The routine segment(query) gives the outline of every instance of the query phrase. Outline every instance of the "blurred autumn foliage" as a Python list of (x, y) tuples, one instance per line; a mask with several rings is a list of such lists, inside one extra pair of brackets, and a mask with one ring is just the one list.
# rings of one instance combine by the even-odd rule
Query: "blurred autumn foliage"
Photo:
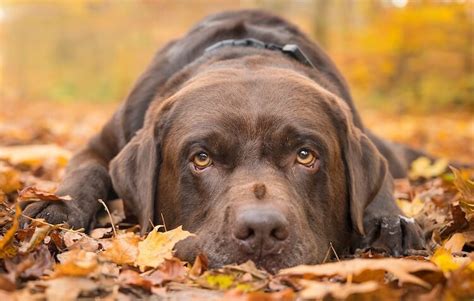
[(269, 10), (288, 18), (321, 43), (342, 70), (349, 82), (359, 105), (374, 107), (385, 107), (392, 111), (428, 111), (452, 109), (472, 110), (474, 104), (473, 45), (474, 5), (472, 1), (398, 0), (345, 0), (283, 1), (279, 0), (205, 1), (99, 1), (95, 0), (57, 1), (23, 1), (3, 0), (0, 7), (0, 97), (12, 99), (73, 101), (84, 100), (96, 102), (119, 101), (125, 97), (133, 82), (143, 70), (157, 48), (170, 40), (181, 36), (198, 20), (209, 14), (227, 9), (258, 8)]

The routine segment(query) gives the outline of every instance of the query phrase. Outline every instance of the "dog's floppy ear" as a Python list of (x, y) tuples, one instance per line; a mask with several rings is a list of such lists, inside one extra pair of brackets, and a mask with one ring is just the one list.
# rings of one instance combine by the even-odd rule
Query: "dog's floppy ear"
[(364, 210), (382, 190), (388, 189), (388, 185), (383, 185), (386, 180), (387, 174), (387, 163), (375, 146), (363, 132), (349, 121), (346, 128), (347, 132), (346, 135), (347, 139), (344, 148), (344, 158), (347, 176), (346, 178), (350, 200), (350, 211), (353, 227), (361, 235), (365, 235), (363, 223)]
[(125, 207), (129, 210), (137, 217), (141, 227), (142, 235), (146, 232), (151, 225), (150, 221), (153, 221), (155, 209), (157, 190), (160, 159), (160, 143), (153, 126), (149, 126), (141, 129), (110, 163), (110, 173), (114, 189), (123, 200)]

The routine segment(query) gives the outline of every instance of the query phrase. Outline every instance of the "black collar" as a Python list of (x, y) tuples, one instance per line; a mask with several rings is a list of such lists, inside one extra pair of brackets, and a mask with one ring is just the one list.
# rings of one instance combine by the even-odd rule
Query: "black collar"
[(275, 51), (279, 51), (286, 55), (290, 56), (303, 64), (313, 68), (315, 67), (310, 60), (296, 44), (286, 44), (282, 46), (280, 45), (268, 43), (268, 44), (256, 39), (250, 38), (245, 39), (233, 39), (223, 40), (216, 43), (206, 48), (204, 52), (210, 52), (223, 47), (233, 46), (234, 47), (251, 47), (261, 49), (266, 49)]

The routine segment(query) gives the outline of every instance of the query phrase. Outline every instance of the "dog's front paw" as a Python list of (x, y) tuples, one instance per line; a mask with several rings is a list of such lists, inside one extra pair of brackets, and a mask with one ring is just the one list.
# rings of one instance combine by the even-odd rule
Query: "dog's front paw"
[(61, 202), (40, 201), (29, 204), (24, 210), (23, 215), (26, 216), (21, 219), (21, 223), (22, 227), (26, 227), (31, 220), (25, 217), (43, 219), (47, 222), (53, 224), (67, 224), (74, 229), (78, 229), (82, 228), (87, 229), (89, 223), (84, 219), (85, 215), (80, 209), (76, 207), (71, 205), (67, 205)]
[(421, 250), (425, 248), (425, 245), (422, 230), (413, 218), (409, 218), (399, 215), (391, 215), (372, 218), (365, 221), (364, 226), (366, 234), (362, 239), (360, 247), (364, 249), (371, 248), (380, 251), (386, 252), (394, 256), (407, 255), (408, 250)]

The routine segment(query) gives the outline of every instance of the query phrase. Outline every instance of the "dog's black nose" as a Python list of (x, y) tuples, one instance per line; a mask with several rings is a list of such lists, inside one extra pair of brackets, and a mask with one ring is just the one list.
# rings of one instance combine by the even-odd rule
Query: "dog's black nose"
[(275, 253), (278, 253), (281, 248), (282, 244), (289, 236), (289, 225), (284, 215), (276, 209), (272, 208), (262, 208), (258, 206), (246, 208), (237, 213), (236, 218), (236, 222), (233, 234), (244, 251), (251, 254), (258, 253), (262, 256)]

